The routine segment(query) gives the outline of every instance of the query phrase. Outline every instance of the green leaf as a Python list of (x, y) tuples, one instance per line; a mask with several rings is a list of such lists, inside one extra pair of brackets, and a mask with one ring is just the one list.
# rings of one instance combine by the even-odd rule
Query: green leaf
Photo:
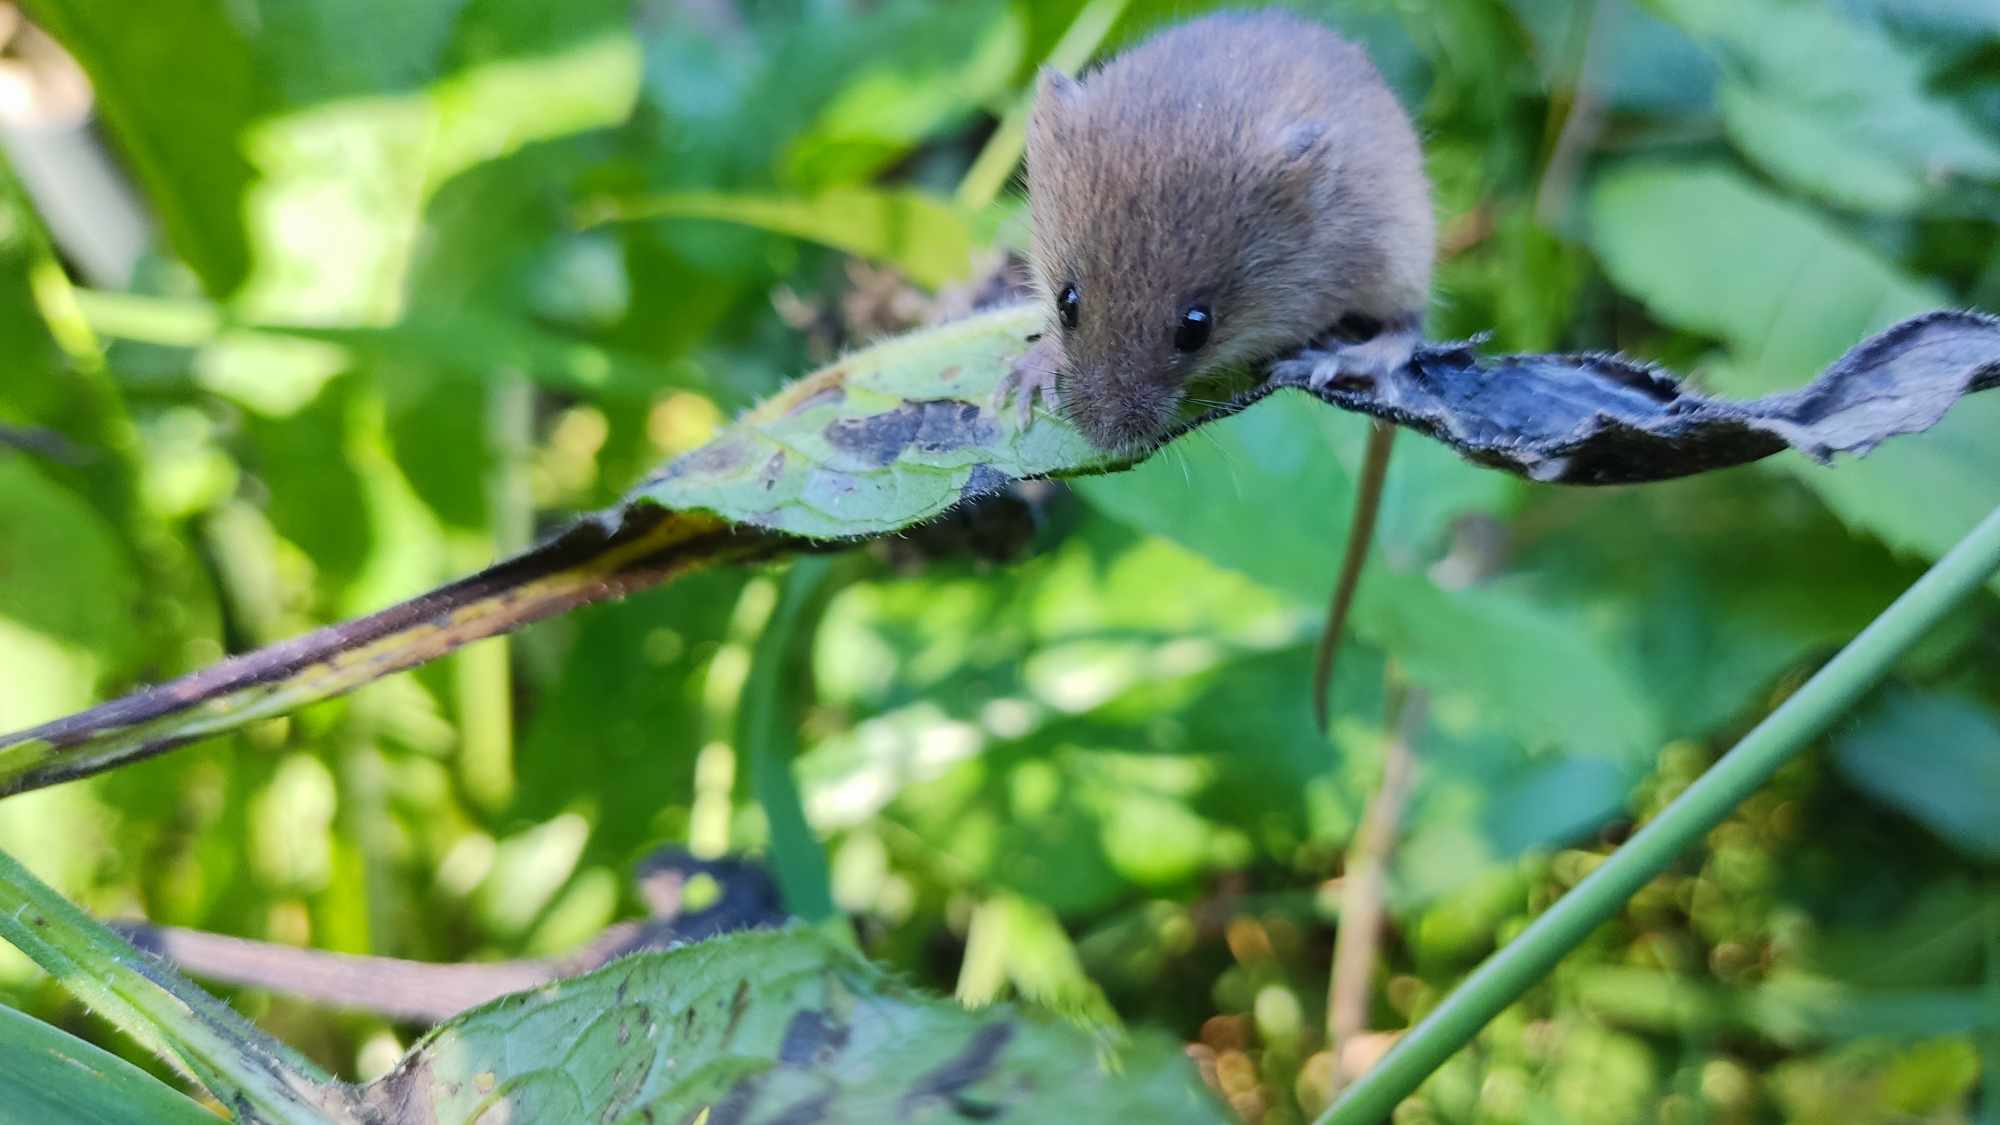
[(5, 1091), (7, 1119), (66, 1125), (115, 1125), (136, 1121), (159, 1122), (165, 1125), (215, 1125), (217, 1117), (125, 1060), (4, 1005), (0, 1005), (0, 1091)]
[[(539, 693), (518, 742), (519, 784), (511, 815), (538, 824), (581, 806), (593, 825), (580, 866), (623, 863), (659, 836), (663, 818), (684, 814), (695, 782), (695, 761), (706, 737), (700, 698), (711, 655), (722, 638), (748, 574), (740, 569), (693, 575), (650, 597), (584, 608), (563, 622), (572, 636), (557, 672)], [(551, 640), (532, 631), (523, 640), (524, 645)], [(577, 752), (587, 738), (588, 753)]]
[[(1642, 299), (1659, 319), (1684, 329), (1719, 338), (1728, 345), (1728, 358), (1701, 371), (1719, 393), (1748, 397), (1801, 385), (1857, 340), (1917, 311), (1950, 303), (1942, 288), (1914, 280), (1811, 211), (1779, 198), (1726, 168), (1635, 162), (1604, 176), (1592, 194), (1592, 241), (1618, 287)], [(2000, 396), (1969, 396), (1931, 431), (1886, 444), (1861, 461), (1826, 470), (1790, 453), (1774, 461), (1812, 487), (1845, 522), (1875, 534), (1895, 549), (1936, 558), (2000, 499)]]
[[(148, 34), (131, 34), (131, 10), (119, 0), (43, 0), (30, 6), (34, 21), (59, 39), (89, 73), (95, 100), (157, 205), (170, 241), (216, 296), (232, 293), (250, 272), (252, 253), (241, 218), (256, 175), (239, 141), (244, 129), (279, 102), (256, 63), (252, 29), (242, 25), (246, 10), (225, 0), (167, 0), (148, 7)], [(159, 96), (167, 88), (179, 92), (174, 99)]]
[(1834, 758), (1854, 784), (1883, 802), (1910, 815), (1961, 851), (1988, 861), (2000, 860), (2000, 732), (1992, 712), (1967, 700), (1943, 695), (1893, 691), (1833, 739)]
[(1715, 43), (1736, 64), (1721, 93), (1724, 127), (1747, 154), (1774, 174), (1842, 206), (1901, 213), (1917, 206), (1942, 182), (1955, 178), (2000, 179), (2000, 143), (1983, 133), (1955, 106), (1929, 94), (1926, 60), (1883, 31), (1844, 16), (1835, 6), (1726, 0), (1661, 0), (1656, 8), (1692, 33)]
[[(533, 141), (617, 124), (629, 116), (639, 94), (641, 52), (619, 7), (604, 0), (554, 6), (519, 0), (463, 5), (290, 5), (267, 16), (214, 0), (174, 0), (150, 35), (135, 37), (118, 5), (78, 0), (37, 5), (37, 17), (85, 64), (105, 112), (142, 170), (151, 196), (176, 244), (217, 296), (234, 295), (263, 315), (370, 323), (394, 307), (428, 195), (436, 186), (479, 162), (506, 155)], [(170, 87), (188, 93), (188, 105), (166, 109), (157, 93)]]
[(1687, 114), (1705, 111), (1712, 104), (1717, 80), (1717, 61), (1697, 43), (1636, 0), (1605, 0), (1587, 7), (1560, 0), (1507, 0), (1534, 39), (1553, 81), (1565, 83), (1576, 81), (1571, 59), (1586, 35), (1592, 37), (1589, 79), (1593, 93), (1615, 108), (1632, 113)]
[(808, 197), (757, 196), (712, 192), (679, 193), (599, 206), (600, 215), (625, 220), (652, 219), (703, 219), (737, 223), (822, 244), (865, 258), (895, 266), (916, 281), (932, 288), (963, 279), (971, 270), (975, 248), (972, 218), (957, 208), (920, 190), (842, 187)]
[(1230, 1119), (1205, 1090), (1175, 1043), (1159, 1037), (1115, 1038), (998, 1006), (974, 1012), (915, 991), (813, 930), (735, 934), (660, 953), (639, 953), (587, 975), (477, 1008), (426, 1035), (395, 1070), (362, 1092), (363, 1104), (421, 1120), (656, 1121), (725, 1120), (734, 1122), (919, 1120), (1223, 1122)]
[(114, 530), (78, 496), (48, 479), (27, 457), (0, 454), (0, 618), (68, 645), (101, 654), (109, 666), (102, 671), (122, 671), (132, 646), (129, 624), (139, 593), (131, 564)]
[(1907, 212), (1919, 206), (1931, 189), (1920, 171), (1888, 152), (1842, 135), (1842, 123), (1759, 86), (1733, 81), (1721, 87), (1720, 104), (1728, 132), (1754, 159), (1780, 176), (1808, 187), (1835, 205), (1870, 211)]
[[(1438, 555), (1449, 520), (1468, 511), (1497, 510), (1518, 486), (1467, 464), (1438, 445), (1403, 441), (1386, 485), (1381, 553), (1387, 560), (1366, 573), (1352, 620), (1356, 633), (1404, 663), (1413, 678), (1443, 696), (1468, 696), (1517, 738), (1598, 752), (1633, 754), (1649, 751), (1661, 735), (1659, 715), (1632, 669), (1596, 641), (1580, 619), (1557, 602), (1526, 598), (1497, 585), (1451, 591), (1435, 585), (1421, 570)], [(1352, 487), (1340, 467), (1357, 455), (1362, 426), (1307, 399), (1283, 398), (1206, 427), (1204, 435), (1181, 442), (1128, 472), (1080, 480), (1078, 490), (1094, 505), (1133, 526), (1166, 537), (1314, 607), (1323, 604), (1331, 588), (1352, 505)]]
[[(1092, 1120), (1228, 1121), (1172, 1039), (1153, 1035), (1123, 1037), (1001, 1007), (974, 1012), (909, 988), (830, 938), (808, 929), (743, 933), (618, 960), (595, 972), (485, 1004), (435, 1028), (386, 1076), (360, 1091), (338, 1084), (251, 1027), (226, 1007), (138, 952), (0, 854), (0, 935), (17, 944), (82, 999), (165, 1057), (191, 1069), (219, 1098), (263, 1120), (495, 1120), (690, 1120), (706, 1112), (739, 1122), (800, 1120), (809, 1109), (825, 1120), (907, 1119), (1037, 1121), (1077, 1114)], [(139, 1075), (114, 1073), (97, 1092), (128, 1097)], [(0, 1022), (0, 1043), (29, 1034), (16, 1016)], [(21, 1063), (14, 1052), (0, 1052), (0, 1076)]]
[(1074, 429), (1044, 415), (1022, 430), (1012, 410), (994, 411), (989, 406), (999, 381), (1043, 318), (1041, 309), (1019, 304), (866, 349), (791, 384), (750, 411), (708, 445), (666, 467), (635, 490), (631, 499), (674, 509), (706, 510), (736, 523), (817, 538), (857, 537), (894, 530), (937, 516), (968, 496), (981, 495), (1010, 479), (1109, 468), (1117, 463), (1094, 450)]
[(1585, 1006), (1618, 1021), (1670, 1034), (1705, 1035), (1727, 1028), (1747, 1029), (1789, 1047), (1834, 1039), (1880, 1036), (1897, 1038), (2000, 1029), (2000, 1013), (1980, 990), (1859, 989), (1817, 978), (1788, 974), (1757, 988), (1727, 991), (1656, 971), (1633, 968), (1592, 968), (1569, 978)]

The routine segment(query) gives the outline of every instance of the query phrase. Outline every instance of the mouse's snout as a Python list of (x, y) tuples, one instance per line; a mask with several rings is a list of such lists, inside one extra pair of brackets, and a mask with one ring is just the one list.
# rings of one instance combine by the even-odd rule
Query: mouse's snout
[(1181, 394), (1174, 384), (1130, 370), (1108, 366), (1100, 368), (1083, 366), (1066, 373), (1061, 398), (1070, 421), (1097, 447), (1108, 452), (1136, 452), (1154, 443), (1169, 429), (1177, 418)]

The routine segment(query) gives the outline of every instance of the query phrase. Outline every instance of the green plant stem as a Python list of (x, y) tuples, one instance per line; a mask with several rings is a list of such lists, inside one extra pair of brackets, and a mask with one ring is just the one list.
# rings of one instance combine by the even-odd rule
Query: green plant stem
[[(1016, 168), (1025, 146), (1027, 123), (1033, 96), (1032, 89), (1013, 104), (965, 174), (956, 193), (956, 203), (970, 211), (981, 210), (995, 202)], [(1093, 0), (1081, 10), (1051, 50), (1044, 65), (1072, 76), (1094, 53), (1128, 6), (1129, 0)]]
[(750, 787), (765, 812), (770, 840), (770, 860), (787, 911), (815, 925), (835, 917), (827, 858), (807, 818), (794, 771), (807, 656), (816, 607), (822, 604), (821, 591), (833, 567), (831, 558), (806, 555), (793, 564), (783, 580), (777, 604), (758, 639), (738, 706), (737, 742), (748, 759)]
[(135, 948), (41, 882), (7, 853), (0, 851), (0, 933), (94, 1011), (172, 1065), (183, 1068), (226, 1105), (271, 1122), (321, 1123), (351, 1119), (346, 1091), (304, 1057), (258, 1030), (232, 1009)]
[(1495, 1017), (1553, 969), (1558, 962), (1689, 846), (1721, 821), (1786, 762), (1806, 747), (1885, 675), (1899, 657), (2000, 567), (2000, 509), (1995, 510), (1833, 659), (1611, 857), (1504, 948), (1487, 960), (1316, 1121), (1316, 1125), (1359, 1125), (1386, 1120), (1396, 1105)]

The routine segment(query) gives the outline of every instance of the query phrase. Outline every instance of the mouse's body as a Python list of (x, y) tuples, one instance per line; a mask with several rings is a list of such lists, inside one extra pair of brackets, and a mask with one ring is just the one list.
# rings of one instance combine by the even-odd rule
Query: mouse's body
[(1434, 219), (1419, 146), (1407, 116), (1361, 50), (1320, 25), (1276, 11), (1215, 14), (1163, 31), (1076, 81), (1049, 72), (1041, 82), (1030, 125), (1027, 158), (1034, 279), (1052, 321), (1011, 382), (1029, 406), (1034, 394), (1053, 390), (1065, 415), (1094, 443), (1108, 450), (1136, 450), (1172, 427), (1190, 382), (1220, 367), (1296, 353), (1343, 326), (1379, 329), (1371, 339), (1296, 358), (1320, 384), (1345, 371), (1364, 376), (1407, 360), (1427, 301), (1434, 250)]

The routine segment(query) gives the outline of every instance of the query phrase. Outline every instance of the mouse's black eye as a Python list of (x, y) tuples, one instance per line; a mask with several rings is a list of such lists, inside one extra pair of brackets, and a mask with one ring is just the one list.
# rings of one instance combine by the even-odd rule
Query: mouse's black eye
[(1192, 352), (1201, 348), (1209, 339), (1213, 323), (1212, 316), (1205, 305), (1193, 305), (1186, 310), (1174, 336), (1174, 347), (1181, 352)]
[(1080, 308), (1080, 296), (1076, 287), (1072, 284), (1064, 287), (1057, 296), (1056, 305), (1063, 327), (1074, 330), (1078, 325)]

